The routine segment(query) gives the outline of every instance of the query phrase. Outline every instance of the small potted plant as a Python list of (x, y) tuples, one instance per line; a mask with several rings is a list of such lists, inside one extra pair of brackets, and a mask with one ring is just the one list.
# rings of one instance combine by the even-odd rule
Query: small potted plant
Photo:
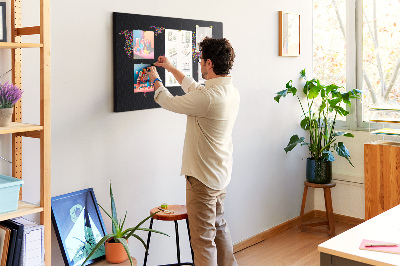
[(5, 127), (9, 125), (10, 124), (13, 112), (13, 108), (15, 104), (22, 96), (23, 91), (15, 85), (11, 83), (7, 82), (3, 84), (0, 83), (0, 127)]
[(301, 108), (303, 118), (299, 125), (310, 134), (310, 141), (306, 142), (304, 137), (300, 137), (296, 134), (292, 136), (286, 148), (284, 148), (286, 153), (290, 151), (299, 144), (302, 146), (307, 145), (311, 156), (307, 160), (307, 164), (306, 177), (307, 181), (314, 183), (330, 183), (332, 178), (332, 163), (335, 159), (332, 153), (334, 149), (338, 155), (347, 159), (350, 164), (354, 167), (350, 160), (350, 154), (343, 142), (336, 142), (338, 136), (350, 137), (354, 137), (352, 133), (334, 131), (337, 117), (350, 114), (342, 105), (351, 105), (350, 99), (355, 98), (360, 98), (361, 91), (354, 89), (344, 93), (339, 92), (340, 87), (334, 84), (326, 85), (322, 85), (318, 79), (306, 80), (305, 69), (300, 72), (301, 78), (305, 80), (305, 85), (301, 91), (306, 97), (307, 109), (304, 108), (299, 96), (298, 91), (292, 84), (292, 79), (286, 85), (286, 89), (278, 92), (274, 99), (279, 103), (280, 98), (285, 97), (289, 94), (296, 96)]
[(86, 259), (82, 264), (82, 266), (86, 263), (95, 252), (105, 243), (105, 247), (106, 259), (109, 263), (121, 263), (125, 261), (129, 258), (131, 266), (133, 266), (133, 264), (128, 245), (128, 239), (132, 236), (140, 241), (147, 251), (147, 246), (141, 237), (134, 233), (139, 230), (144, 231), (150, 231), (156, 233), (162, 234), (170, 236), (166, 234), (152, 229), (144, 228), (139, 227), (149, 219), (157, 213), (157, 212), (147, 217), (134, 227), (123, 229), (125, 222), (127, 211), (123, 220), (118, 221), (116, 209), (112, 191), (111, 183), (110, 183), (111, 215), (99, 204), (99, 206), (106, 214), (111, 219), (112, 223), (112, 233), (104, 236), (96, 245)]

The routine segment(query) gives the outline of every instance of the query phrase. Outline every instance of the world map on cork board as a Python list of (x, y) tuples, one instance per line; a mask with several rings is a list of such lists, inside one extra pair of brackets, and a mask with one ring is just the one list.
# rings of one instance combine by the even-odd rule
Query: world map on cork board
[[(156, 108), (160, 107), (154, 100), (154, 88), (148, 78), (144, 73), (143, 69), (150, 66), (157, 61), (158, 56), (166, 56), (177, 69), (199, 82), (204, 82), (199, 74), (199, 43), (206, 37), (223, 38), (223, 28), (221, 22), (206, 21), (164, 17), (121, 13), (113, 12), (113, 58), (114, 68), (114, 112), (122, 112)], [(159, 74), (164, 86), (174, 95), (184, 95), (183, 91), (173, 75), (162, 68), (157, 68)]]

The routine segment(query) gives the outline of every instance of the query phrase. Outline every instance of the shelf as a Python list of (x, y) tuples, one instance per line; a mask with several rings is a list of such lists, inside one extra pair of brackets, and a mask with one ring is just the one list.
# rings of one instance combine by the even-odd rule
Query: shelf
[(0, 127), (0, 134), (5, 134), (22, 132), (35, 131), (42, 130), (43, 128), (43, 126), (31, 124), (27, 124), (16, 122), (11, 122), (10, 126), (6, 127)]
[(43, 47), (43, 44), (37, 43), (16, 43), (4, 42), (0, 42), (0, 49), (7, 49), (24, 48), (34, 48)]
[(370, 122), (374, 122), (387, 123), (400, 123), (400, 119), (396, 118), (384, 118), (380, 119), (370, 119)]
[(393, 105), (389, 105), (385, 104), (387, 105), (382, 105), (370, 107), (369, 110), (372, 111), (400, 111), (400, 106)]
[(380, 129), (370, 132), (371, 134), (382, 135), (395, 135), (399, 136), (400, 135), (400, 131), (399, 129), (383, 128), (381, 129)]
[(19, 201), (18, 204), (18, 208), (16, 211), (4, 213), (0, 214), (0, 221), (1, 221), (22, 216), (30, 214), (42, 212), (43, 211), (43, 207), (38, 206), (28, 203), (21, 201)]

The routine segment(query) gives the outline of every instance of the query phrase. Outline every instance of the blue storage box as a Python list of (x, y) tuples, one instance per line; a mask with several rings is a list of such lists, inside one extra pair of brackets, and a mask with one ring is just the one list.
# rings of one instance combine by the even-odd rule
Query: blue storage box
[(10, 212), (13, 211), (17, 210), (18, 206), (19, 194), (20, 187), (22, 186), (23, 182), (22, 180), (8, 176), (0, 175), (0, 213)]

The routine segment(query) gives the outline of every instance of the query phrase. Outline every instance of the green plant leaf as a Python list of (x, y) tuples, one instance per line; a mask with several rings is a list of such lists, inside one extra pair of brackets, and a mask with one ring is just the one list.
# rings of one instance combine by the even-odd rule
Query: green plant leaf
[(286, 148), (284, 148), (284, 149), (286, 153), (290, 151), (298, 144), (303, 142), (305, 138), (303, 137), (299, 138), (299, 136), (297, 135), (293, 135), (290, 139), (290, 140)]
[(335, 85), (336, 84), (332, 84), (327, 86), (326, 85), (326, 89), (327, 93), (331, 93), (332, 91), (335, 92), (338, 90), (339, 86)]
[(348, 92), (344, 93), (342, 93), (342, 98), (343, 102), (347, 104), (347, 105), (351, 105), (350, 98), (350, 96)]
[(348, 150), (343, 143), (344, 142), (339, 142), (336, 146), (335, 144), (335, 148), (338, 155), (347, 159), (350, 164), (354, 167), (355, 166), (351, 163), (350, 158), (350, 154)]
[[(125, 237), (125, 239), (128, 239), (141, 225), (160, 211), (158, 211), (150, 215), (141, 221), (139, 224), (132, 228), (130, 228), (126, 230), (122, 233)], [(128, 231), (132, 231), (127, 235), (125, 236), (125, 235), (127, 232)]]
[(146, 231), (150, 231), (156, 233), (165, 235), (169, 237), (171, 237), (167, 234), (153, 229), (143, 228), (137, 228), (137, 230)]
[(134, 234), (132, 236), (139, 240), (143, 245), (144, 246), (146, 251), (148, 251), (148, 249), (145, 243), (142, 238), (141, 239), (138, 235)]
[(85, 260), (81, 265), (82, 266), (86, 265), (85, 264), (97, 250), (98, 249), (99, 249), (102, 244), (108, 239), (114, 237), (114, 234), (108, 234), (102, 237), (102, 238), (96, 245), (92, 250), (90, 254), (89, 254)]
[(326, 151), (326, 150), (322, 152), (322, 154), (321, 158), (325, 161), (334, 161), (335, 159), (331, 151)]
[(278, 104), (281, 97), (285, 97), (287, 95), (287, 91), (289, 90), (286, 89), (281, 91), (280, 90), (277, 94), (276, 92), (277, 96), (274, 97), (274, 100), (278, 102)]
[(317, 97), (318, 97), (319, 94), (321, 90), (321, 87), (319, 86), (313, 86), (308, 92), (307, 98), (308, 97), (309, 99), (313, 99)]
[(346, 133), (342, 136), (349, 137), (353, 137), (355, 136), (351, 133)]
[(127, 254), (131, 264), (131, 266), (133, 266), (133, 262), (131, 257), (128, 245), (127, 240), (123, 238), (115, 238), (114, 240), (117, 242), (121, 243), (123, 246)]
[(127, 214), (127, 212), (126, 210), (125, 216), (123, 222), (122, 221), (120, 228), (122, 232), (123, 226), (124, 226)]
[(310, 128), (310, 121), (309, 117), (305, 117), (300, 123), (301, 128), (305, 130), (309, 130)]
[(307, 79), (306, 78), (306, 74), (305, 69), (304, 69), (300, 71), (301, 78)]
[(112, 192), (111, 183), (111, 179), (110, 181), (110, 190), (111, 206), (111, 211), (112, 217), (116, 222), (117, 220), (117, 226), (116, 224), (115, 226), (113, 222), (112, 229), (113, 233), (115, 234), (117, 233), (118, 221), (117, 208), (115, 206), (114, 196)]
[[(117, 229), (118, 227), (118, 221), (117, 221), (102, 207), (99, 203), (98, 205), (106, 214), (111, 220), (114, 227), (115, 226)], [(114, 229), (112, 234), (117, 235), (117, 234), (118, 233), (116, 229), (114, 233)]]

